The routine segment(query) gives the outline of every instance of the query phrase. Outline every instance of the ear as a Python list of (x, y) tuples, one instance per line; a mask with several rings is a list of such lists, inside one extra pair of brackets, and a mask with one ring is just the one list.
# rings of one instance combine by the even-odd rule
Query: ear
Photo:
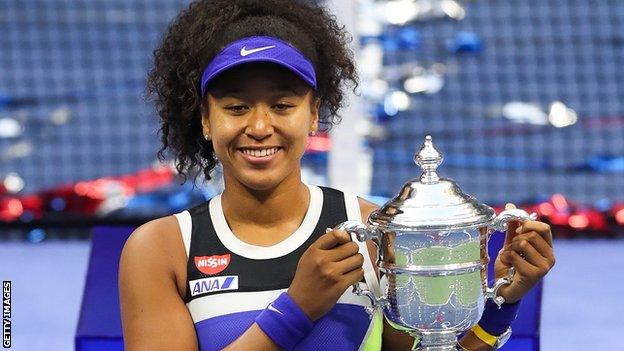
[(309, 133), (312, 133), (318, 131), (319, 113), (321, 101), (320, 98), (314, 98), (311, 105), (311, 109), (312, 119), (311, 121)]
[(204, 136), (207, 140), (211, 140), (211, 133), (209, 116), (209, 112), (208, 101), (206, 101), (204, 106), (203, 104), (201, 110), (202, 115), (201, 118), (202, 128), (202, 132)]

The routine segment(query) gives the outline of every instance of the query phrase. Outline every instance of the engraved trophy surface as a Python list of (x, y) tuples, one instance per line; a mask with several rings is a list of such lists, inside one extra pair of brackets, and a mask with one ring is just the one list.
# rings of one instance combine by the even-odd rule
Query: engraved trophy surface
[(432, 138), (428, 136), (415, 158), (415, 162), (423, 169), (421, 176), (407, 182), (396, 196), (370, 215), (366, 224), (350, 221), (341, 224), (335, 228), (355, 233), (359, 241), (373, 240), (377, 246), (378, 254), (377, 266), (382, 274), (381, 283), (383, 296), (376, 296), (371, 292), (354, 285), (354, 292), (371, 298), (374, 308), (382, 308), (385, 317), (392, 326), (415, 337), (417, 341), (414, 346), (415, 350), (457, 350), (457, 336), (475, 325), (482, 316), (486, 299), (491, 298), (500, 306), (505, 300), (496, 294), (499, 287), (512, 281), (513, 269), (509, 272), (508, 276), (497, 280), (491, 288), (487, 286), (487, 266), (488, 262), (487, 243), (490, 234), (496, 231), (504, 231), (509, 220), (534, 219), (535, 215), (529, 215), (521, 209), (506, 210), (496, 216), (494, 210), (471, 196), (463, 193), (452, 179), (438, 177), (437, 168), (443, 161), (442, 155), (433, 145)]

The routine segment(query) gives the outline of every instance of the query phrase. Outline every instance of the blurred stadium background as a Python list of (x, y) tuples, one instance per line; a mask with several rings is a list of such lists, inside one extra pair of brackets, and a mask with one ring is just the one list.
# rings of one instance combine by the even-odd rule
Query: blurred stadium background
[[(341, 126), (312, 139), (304, 161), (304, 176), (310, 183), (346, 186), (378, 202), (395, 194), (405, 181), (419, 174), (411, 158), (428, 133), (446, 158), (439, 172), (456, 180), (464, 191), (497, 208), (510, 201), (539, 213), (541, 219), (554, 225), (559, 262), (546, 282), (541, 342), (544, 350), (573, 350), (595, 339), (601, 350), (615, 349), (615, 317), (624, 311), (616, 297), (624, 291), (614, 274), (622, 263), (624, 227), (624, 106), (624, 1), (533, 0), (426, 0), (360, 1), (333, 0), (327, 6), (349, 10), (336, 12), (353, 32), (362, 82), (357, 97), (352, 98)], [(221, 190), (220, 181), (183, 185), (169, 164), (157, 164), (155, 154), (159, 146), (157, 118), (142, 96), (152, 52), (166, 25), (188, 1), (162, 0), (0, 0), (0, 278), (14, 280), (15, 309), (14, 347), (19, 350), (71, 348), (87, 261), (90, 228), (102, 224), (134, 225), (203, 202)], [(603, 296), (613, 305), (595, 306), (594, 295)], [(339, 154), (347, 155), (352, 165), (340, 162)], [(44, 330), (44, 334), (34, 339), (34, 328)], [(609, 292), (594, 291), (602, 283)], [(343, 149), (345, 135), (351, 138)]]

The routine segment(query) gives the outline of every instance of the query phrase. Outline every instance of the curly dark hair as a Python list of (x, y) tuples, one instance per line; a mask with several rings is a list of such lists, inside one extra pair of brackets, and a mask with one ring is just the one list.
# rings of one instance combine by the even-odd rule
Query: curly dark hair
[(353, 60), (353, 54), (348, 45), (351, 38), (344, 29), (326, 9), (309, 1), (279, 0), (202, 0), (193, 2), (171, 22), (160, 45), (154, 52), (154, 65), (148, 75), (145, 99), (153, 101), (161, 121), (160, 131), (162, 145), (158, 153), (159, 159), (164, 160), (167, 148), (174, 154), (176, 168), (186, 181), (188, 173), (200, 169), (207, 180), (211, 179), (210, 173), (217, 163), (212, 144), (203, 138), (201, 121), (202, 111), (207, 108), (207, 101), (201, 97), (200, 79), (204, 69), (217, 53), (232, 41), (255, 35), (273, 36), (283, 40), (298, 48), (313, 64), (317, 77), (315, 96), (320, 99), (320, 124), (326, 129), (341, 121), (337, 111), (342, 107), (345, 88), (351, 87), (355, 91), (359, 83)]

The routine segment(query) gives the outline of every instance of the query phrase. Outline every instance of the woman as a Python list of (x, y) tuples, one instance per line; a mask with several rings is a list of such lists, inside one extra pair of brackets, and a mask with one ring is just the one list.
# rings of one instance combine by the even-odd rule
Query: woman
[[(136, 230), (125, 245), (120, 264), (120, 292), (125, 345), (128, 350), (197, 350), (230, 349), (257, 350), (298, 349), (305, 350), (408, 349), (414, 340), (384, 324), (378, 314), (372, 319), (365, 313), (366, 299), (352, 294), (350, 286), (357, 283), (378, 291), (374, 246), (354, 243), (344, 231), (326, 230), (347, 219), (366, 219), (376, 206), (338, 191), (304, 184), (301, 180), (301, 161), (308, 137), (322, 125), (336, 123), (345, 85), (358, 85), (346, 33), (322, 7), (289, 0), (195, 1), (174, 20), (155, 55), (155, 66), (149, 75), (148, 92), (154, 97), (161, 120), (162, 144), (160, 155), (168, 148), (175, 154), (178, 171), (185, 176), (195, 169), (201, 169), (208, 179), (218, 160), (223, 165), (224, 193), (188, 211), (151, 221)], [(509, 241), (496, 266), (501, 275), (510, 266), (517, 267), (516, 281), (500, 293), (511, 303), (518, 301), (554, 265), (549, 228), (540, 222), (525, 222), (515, 239)], [(479, 333), (468, 332), (462, 339), (463, 347), (473, 350), (490, 349)]]

